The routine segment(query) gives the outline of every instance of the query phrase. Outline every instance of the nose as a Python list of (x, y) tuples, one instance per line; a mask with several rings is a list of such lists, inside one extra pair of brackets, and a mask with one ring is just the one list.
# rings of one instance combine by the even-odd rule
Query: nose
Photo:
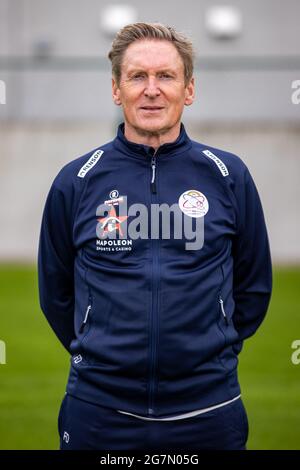
[(145, 96), (150, 97), (155, 97), (159, 95), (160, 95), (160, 91), (156, 77), (149, 77), (144, 92)]

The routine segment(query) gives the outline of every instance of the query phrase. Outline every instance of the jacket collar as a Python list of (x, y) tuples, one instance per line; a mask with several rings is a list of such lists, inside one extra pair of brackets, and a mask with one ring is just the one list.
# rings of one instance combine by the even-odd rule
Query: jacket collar
[[(148, 145), (140, 144), (130, 141), (125, 137), (124, 132), (124, 127), (125, 125), (123, 121), (118, 127), (116, 139), (115, 137), (114, 142), (114, 146), (119, 150), (127, 155), (140, 158), (151, 157), (155, 151), (153, 147)], [(185, 130), (183, 123), (181, 123), (179, 135), (175, 141), (168, 143), (163, 144), (158, 148), (157, 153), (158, 158), (165, 158), (176, 154), (181, 153), (187, 150), (192, 146), (192, 142)]]

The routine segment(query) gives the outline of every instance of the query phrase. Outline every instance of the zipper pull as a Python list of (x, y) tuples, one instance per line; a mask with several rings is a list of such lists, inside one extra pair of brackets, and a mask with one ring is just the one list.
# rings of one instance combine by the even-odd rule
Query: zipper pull
[(154, 154), (151, 159), (152, 176), (151, 183), (151, 189), (152, 193), (156, 193), (156, 185), (155, 181), (156, 171), (156, 161), (155, 154)]
[(229, 323), (226, 313), (224, 309), (223, 302), (223, 298), (222, 300), (221, 296), (219, 296), (219, 301), (221, 306), (221, 310), (225, 320), (226, 324), (229, 325)]
[(91, 305), (88, 305), (85, 315), (85, 317), (80, 327), (79, 331), (81, 334), (87, 322), (89, 313), (91, 308)]

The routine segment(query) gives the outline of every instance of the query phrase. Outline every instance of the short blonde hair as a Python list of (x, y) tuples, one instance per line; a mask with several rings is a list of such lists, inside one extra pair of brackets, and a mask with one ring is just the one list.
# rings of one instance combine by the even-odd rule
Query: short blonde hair
[(194, 62), (194, 52), (192, 42), (185, 36), (171, 27), (160, 23), (151, 23), (139, 22), (126, 25), (118, 32), (112, 43), (111, 48), (108, 54), (108, 57), (112, 65), (112, 73), (118, 86), (120, 84), (122, 60), (123, 60), (124, 54), (128, 46), (135, 41), (145, 39), (149, 39), (166, 40), (172, 43), (176, 48), (183, 61), (185, 86), (187, 86), (193, 76)]

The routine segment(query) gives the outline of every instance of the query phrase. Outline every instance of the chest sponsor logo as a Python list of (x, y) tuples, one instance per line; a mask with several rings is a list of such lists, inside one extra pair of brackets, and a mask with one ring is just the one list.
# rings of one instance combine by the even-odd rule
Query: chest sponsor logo
[(206, 196), (198, 190), (192, 189), (186, 191), (180, 195), (178, 202), (171, 205), (166, 203), (145, 205), (141, 203), (135, 203), (128, 206), (126, 195), (120, 195), (118, 190), (114, 189), (109, 193), (109, 197), (96, 208), (96, 250), (102, 252), (131, 251), (137, 239), (182, 239), (186, 241), (185, 250), (200, 250), (204, 243), (204, 215), (209, 211), (209, 205)]
[(127, 196), (120, 196), (118, 190), (115, 189), (110, 191), (109, 195), (110, 199), (105, 200), (104, 203), (97, 207), (96, 215), (105, 213), (104, 217), (97, 218), (96, 235), (97, 233), (96, 248), (97, 251), (106, 251), (110, 252), (119, 251), (131, 251), (134, 242), (130, 239), (127, 239), (127, 221), (128, 217), (127, 212)]

